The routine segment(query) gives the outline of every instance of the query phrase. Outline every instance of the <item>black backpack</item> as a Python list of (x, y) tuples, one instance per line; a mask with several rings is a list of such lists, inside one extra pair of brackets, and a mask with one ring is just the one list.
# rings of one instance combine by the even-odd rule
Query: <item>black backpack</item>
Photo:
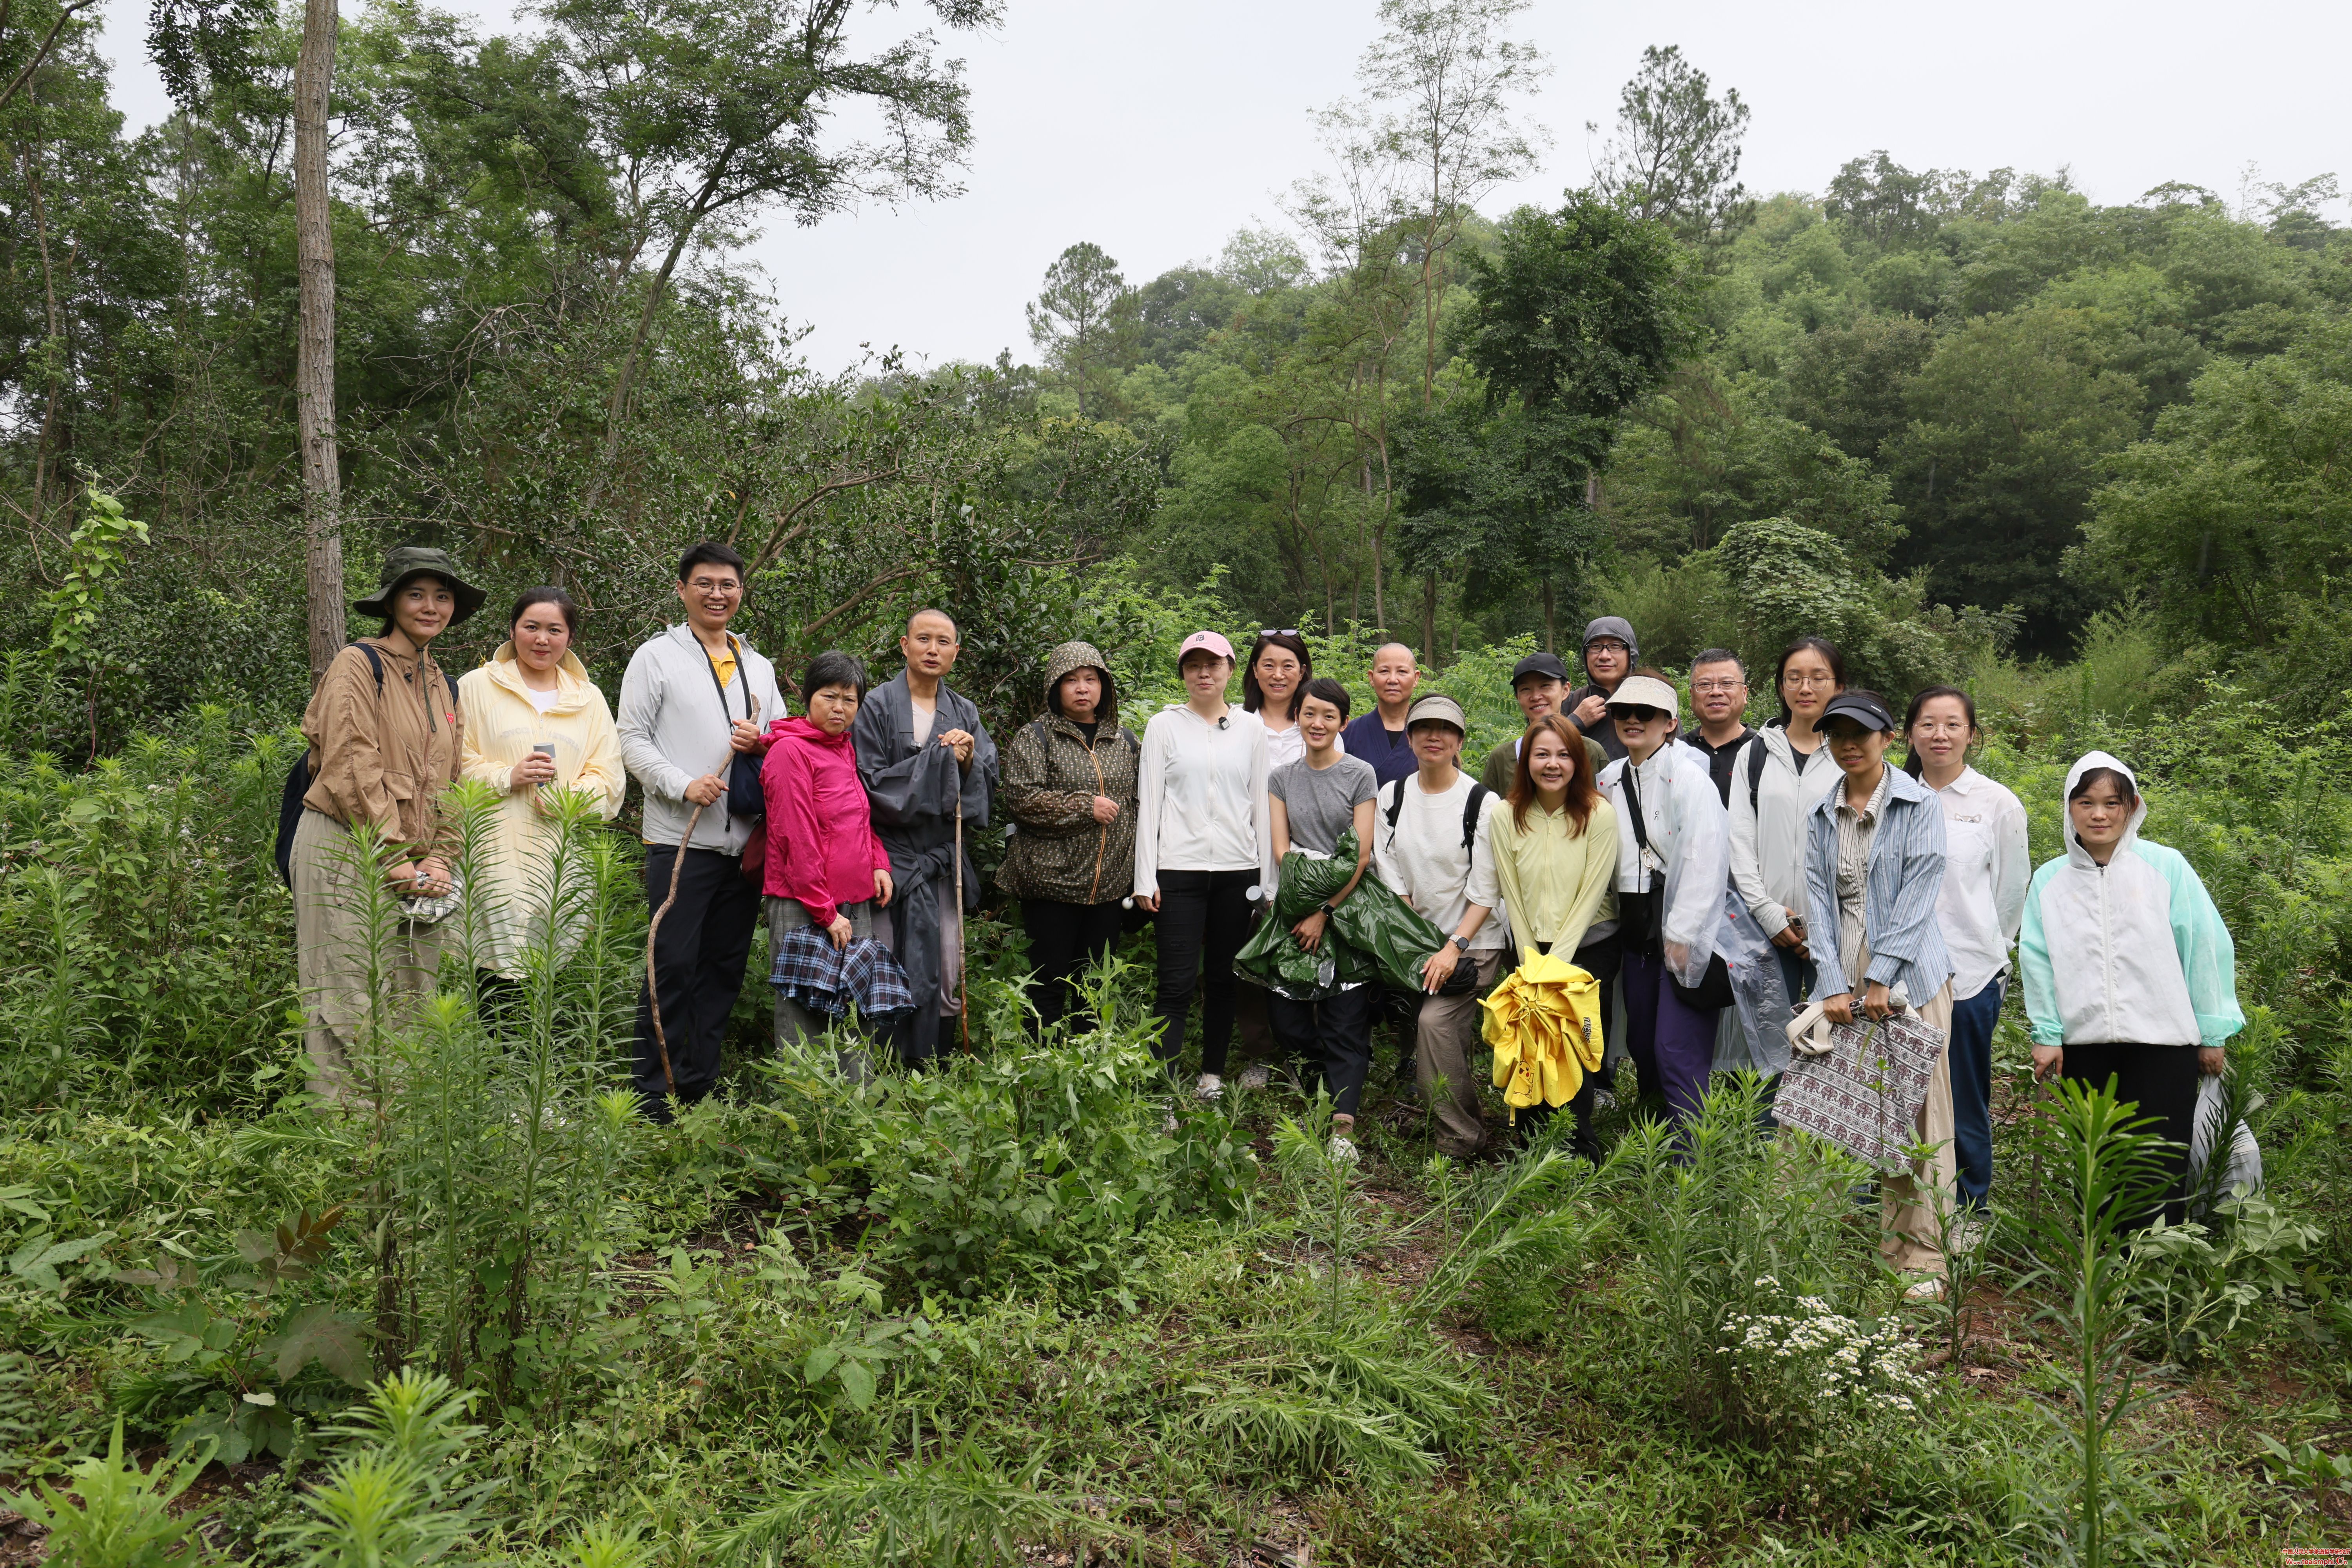
[[(1482, 784), (1474, 781), (1465, 808), (1462, 826), (1462, 844), (1465, 854), (1472, 851), (1482, 805), (1491, 792)], [(1405, 786), (1412, 781), (1409, 777), (1393, 781), (1390, 788), (1394, 790), (1383, 814), (1391, 844), (1401, 816)]]
[[(310, 753), (307, 746), (298, 756), (290, 769), (282, 790), (278, 825), (274, 858), (282, 881), (291, 889), (290, 858), (296, 832), (304, 808), (304, 798), (313, 780)], [(379, 699), (384, 684), (384, 668), (380, 651), (366, 642), (352, 642), (347, 646), (362, 648), (371, 666)]]

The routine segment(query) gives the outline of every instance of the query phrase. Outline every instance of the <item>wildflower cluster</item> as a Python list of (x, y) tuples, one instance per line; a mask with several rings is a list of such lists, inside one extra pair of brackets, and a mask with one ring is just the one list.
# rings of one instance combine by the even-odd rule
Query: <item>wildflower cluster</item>
[(1724, 1341), (1717, 1353), (1727, 1358), (1751, 1421), (1790, 1436), (1799, 1431), (1916, 1415), (1929, 1381), (1908, 1367), (1917, 1349), (1890, 1321), (1870, 1323), (1839, 1312), (1822, 1296), (1786, 1294), (1776, 1279), (1764, 1275), (1754, 1285), (1787, 1303), (1782, 1310), (1732, 1314), (1726, 1321)]

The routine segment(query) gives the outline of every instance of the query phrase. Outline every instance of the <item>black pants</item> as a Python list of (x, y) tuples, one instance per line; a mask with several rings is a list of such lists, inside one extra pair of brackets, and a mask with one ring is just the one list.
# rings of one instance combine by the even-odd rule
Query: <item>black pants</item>
[(1317, 1002), (1298, 1002), (1270, 992), (1267, 996), (1268, 1018), (1276, 1038), (1294, 1058), (1320, 1064), (1324, 1086), (1333, 1097), (1335, 1113), (1355, 1115), (1370, 1066), (1372, 1028), (1383, 1007), (1383, 987), (1373, 982)]
[[(717, 1083), (726, 1027), (740, 992), (761, 907), (759, 889), (741, 874), (740, 858), (710, 849), (687, 849), (676, 900), (662, 919), (653, 955), (663, 1028), (678, 1100), (690, 1103), (706, 1096)], [(660, 1049), (656, 1038), (650, 997), (641, 992), (635, 1039), (635, 1082), (650, 1119), (665, 1122), (669, 1117)], [(655, 846), (646, 852), (646, 880), (649, 909), (658, 910), (667, 897), (677, 848)]]
[(1028, 937), (1033, 976), (1028, 992), (1045, 1031), (1079, 1008), (1080, 997), (1077, 984), (1084, 972), (1108, 952), (1119, 934), (1124, 912), (1118, 901), (1086, 904), (1025, 898), (1022, 902), (1023, 920)]
[[(1600, 1077), (1588, 1071), (1568, 1106), (1575, 1123), (1570, 1142), (1571, 1152), (1593, 1163), (1599, 1163), (1603, 1154), (1592, 1125)], [(1619, 937), (1615, 933), (1580, 947), (1570, 961), (1597, 980), (1605, 1012), (1609, 992), (1622, 966), (1622, 951)], [(1541, 1133), (1553, 1113), (1553, 1108), (1539, 1101), (1534, 1106), (1518, 1110), (1519, 1124), (1527, 1129), (1530, 1138)], [(1538, 942), (1538, 952), (1549, 952), (1551, 944)]]
[(1156, 1054), (1165, 1063), (1174, 1064), (1183, 1048), (1188, 1010), (1197, 984), (1202, 997), (1202, 1072), (1222, 1075), (1225, 1069), (1234, 1019), (1234, 959), (1251, 931), (1248, 889), (1261, 879), (1255, 869), (1224, 871), (1174, 870), (1159, 873), (1160, 910), (1155, 923), (1158, 960), (1157, 1007), (1162, 1030)]
[[(2196, 1047), (2122, 1044), (2069, 1045), (2063, 1047), (2063, 1078), (2100, 1089), (2114, 1078), (2113, 1094), (2119, 1103), (2137, 1104), (2137, 1118), (2154, 1118), (2154, 1124), (2138, 1129), (2171, 1141), (2159, 1165), (2169, 1180), (2162, 1209), (2168, 1224), (2179, 1225), (2185, 1219), (2188, 1163), (2200, 1079), (2199, 1053)], [(2226, 1143), (2218, 1156), (2227, 1158)], [(2144, 1223), (2153, 1223), (2154, 1210)]]

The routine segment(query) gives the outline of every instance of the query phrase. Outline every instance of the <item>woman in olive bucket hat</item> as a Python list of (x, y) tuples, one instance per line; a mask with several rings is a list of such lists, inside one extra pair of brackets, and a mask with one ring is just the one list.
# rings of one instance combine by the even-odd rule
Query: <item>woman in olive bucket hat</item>
[[(354, 642), (338, 653), (311, 697), (301, 725), (310, 745), (310, 784), (292, 845), (290, 868), (311, 1089), (327, 1100), (352, 1109), (372, 1097), (365, 1031), (390, 1020), (372, 1005), (370, 971), (400, 999), (428, 989), (437, 969), (442, 927), (430, 918), (452, 892), (450, 826), (440, 816), (441, 795), (459, 777), (460, 733), (456, 689), (426, 652), (432, 639), (479, 609), (485, 592), (464, 580), (446, 551), (410, 544), (388, 552), (376, 595), (354, 603), (356, 613), (383, 619), (382, 634)], [(375, 878), (401, 902), (384, 952), (369, 952)], [(373, 864), (354, 831), (373, 830)]]

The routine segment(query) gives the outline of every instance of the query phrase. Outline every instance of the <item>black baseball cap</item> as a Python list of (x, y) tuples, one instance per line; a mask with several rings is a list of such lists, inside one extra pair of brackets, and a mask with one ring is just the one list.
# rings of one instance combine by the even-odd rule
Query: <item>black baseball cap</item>
[(1826, 706), (1817, 728), (1825, 727), (1831, 720), (1843, 717), (1867, 729), (1891, 733), (1897, 729), (1897, 721), (1883, 700), (1874, 694), (1864, 690), (1848, 690), (1832, 697)]
[(1511, 684), (1515, 690), (1519, 681), (1531, 676), (1565, 682), (1569, 678), (1567, 668), (1559, 657), (1549, 652), (1538, 652), (1520, 660), (1512, 670)]

